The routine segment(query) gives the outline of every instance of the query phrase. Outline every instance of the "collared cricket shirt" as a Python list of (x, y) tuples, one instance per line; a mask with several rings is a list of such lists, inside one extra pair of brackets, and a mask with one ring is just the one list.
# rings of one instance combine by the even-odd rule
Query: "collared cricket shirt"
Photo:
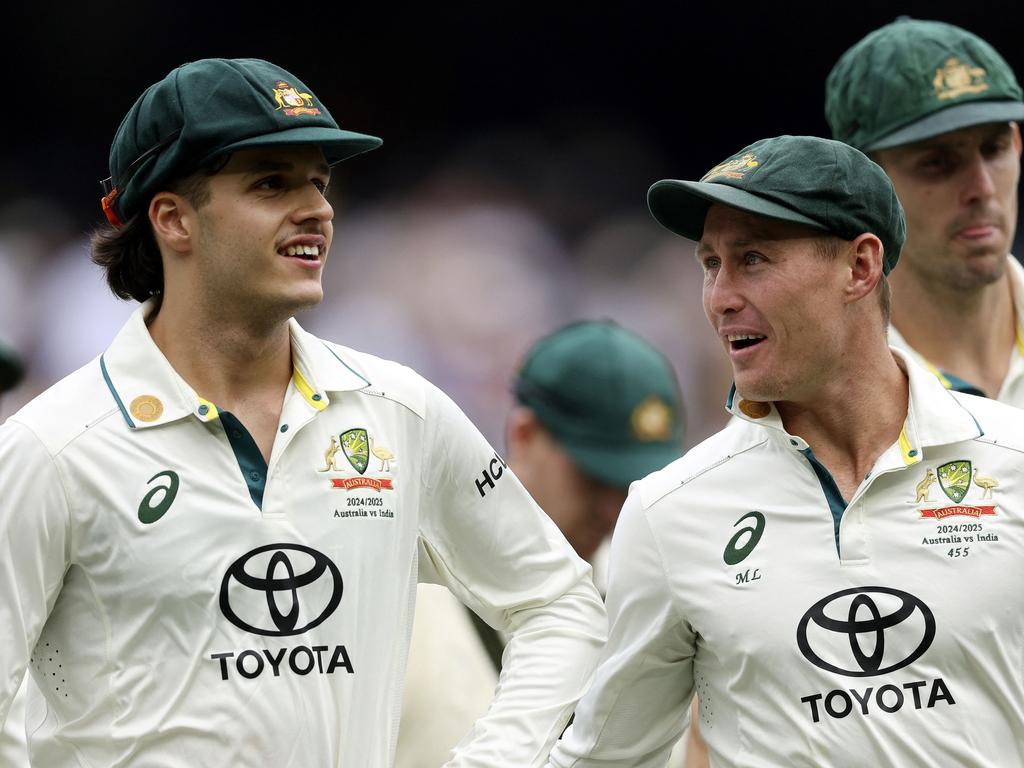
[(27, 721), (33, 764), (54, 768), (177, 767), (384, 768), (391, 765), (417, 579), (443, 583), (489, 622), (512, 633), (503, 693), (450, 765), (491, 765), (488, 755), (509, 753), (517, 765), (540, 765), (587, 682), (605, 633), (603, 607), (583, 563), (483, 438), (449, 399), (407, 368), (318, 340), (291, 322), (294, 371), (268, 464), (240, 420), (190, 389), (158, 350), (145, 327), (146, 304), (133, 316), (106, 353), (29, 404), (0, 429), (0, 720), (28, 665), (43, 700), (30, 700)]
[[(1014, 345), (1010, 352), (1010, 364), (1005, 378), (995, 399), (1019, 408), (1024, 408), (1024, 267), (1010, 254), (1007, 269), (1010, 279), (1011, 291), (1015, 313), (1016, 333)], [(890, 324), (888, 333), (890, 345), (899, 348), (938, 377), (943, 386), (952, 390), (978, 395), (985, 394), (974, 384), (938, 368), (910, 347), (902, 335)]]
[(946, 390), (934, 376), (908, 359), (902, 359), (909, 376), (909, 410), (899, 440), (884, 452), (849, 501), (842, 498), (828, 472), (801, 438), (787, 433), (774, 406), (731, 398), (731, 425), (664, 469), (634, 484), (614, 535), (609, 592), (610, 637), (592, 689), (579, 704), (575, 721), (553, 751), (550, 765), (561, 768), (663, 766), (695, 693), (712, 765), (729, 767), (1024, 766), (1024, 536), (1024, 412), (997, 402)]

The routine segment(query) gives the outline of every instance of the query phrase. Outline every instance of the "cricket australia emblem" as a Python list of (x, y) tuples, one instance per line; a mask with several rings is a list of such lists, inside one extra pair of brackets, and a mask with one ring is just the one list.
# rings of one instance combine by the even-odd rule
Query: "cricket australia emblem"
[(369, 464), (368, 434), (366, 430), (361, 428), (354, 428), (341, 434), (341, 445), (345, 456), (353, 468), (360, 474), (364, 474)]
[(971, 66), (952, 56), (941, 67), (937, 68), (933, 80), (933, 86), (936, 97), (940, 100), (954, 99), (963, 95), (984, 93), (989, 87), (986, 78), (986, 72), (983, 68)]
[[(981, 490), (980, 501), (991, 500), (993, 496), (993, 490), (1000, 485), (995, 478), (979, 474), (969, 460), (962, 459), (945, 463), (934, 470), (926, 469), (925, 477), (916, 485), (916, 495), (912, 503), (920, 506), (921, 519), (941, 520), (948, 517), (959, 516), (979, 519), (985, 516), (993, 516), (998, 513), (995, 504), (971, 503), (964, 503), (973, 486)], [(950, 505), (944, 501), (932, 502), (929, 497), (931, 487), (936, 481), (946, 497), (954, 503)]]
[(282, 109), (287, 116), (310, 115), (319, 115), (320, 111), (314, 104), (312, 94), (299, 91), (284, 80), (277, 80), (272, 93), (278, 106), (275, 111)]
[[(378, 492), (385, 490), (394, 490), (393, 479), (389, 477), (369, 477), (365, 475), (370, 466), (371, 456), (380, 462), (380, 473), (392, 473), (391, 465), (395, 458), (394, 453), (388, 448), (378, 445), (366, 428), (351, 428), (336, 437), (331, 435), (330, 444), (324, 455), (324, 466), (316, 468), (318, 472), (346, 473), (350, 467), (357, 472), (357, 476), (331, 478), (331, 488), (349, 491), (358, 488), (368, 488)], [(347, 460), (349, 467), (340, 461), (339, 452)]]
[(959, 504), (967, 494), (971, 484), (971, 462), (966, 460), (957, 460), (939, 466), (936, 471), (940, 488), (954, 503)]

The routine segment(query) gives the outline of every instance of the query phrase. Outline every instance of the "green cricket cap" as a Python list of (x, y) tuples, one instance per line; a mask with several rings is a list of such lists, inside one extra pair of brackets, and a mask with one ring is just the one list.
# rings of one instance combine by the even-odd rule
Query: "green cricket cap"
[(24, 370), (22, 362), (16, 352), (2, 341), (0, 341), (0, 393), (14, 388), (20, 381), (24, 374)]
[(905, 224), (902, 209), (889, 178), (881, 168), (860, 151), (842, 142), (807, 136), (780, 136), (755, 142), (709, 170), (699, 182), (669, 179), (656, 182), (648, 191), (648, 205), (655, 219), (669, 230), (695, 241), (702, 237), (706, 214), (711, 204), (719, 203), (753, 214), (804, 225), (849, 241), (866, 232), (876, 235), (883, 244), (883, 270), (887, 275), (896, 264), (905, 238)]
[(188, 175), (219, 156), (246, 148), (314, 144), (321, 148), (329, 165), (380, 146), (380, 138), (340, 129), (331, 114), (304, 83), (284, 69), (261, 59), (230, 59), (214, 58), (191, 62), (177, 68), (141, 94), (118, 128), (109, 155), (110, 177), (104, 181), (103, 208), (109, 221), (117, 227), (148, 205), (150, 198), (170, 181)]
[(841, 56), (826, 80), (825, 114), (834, 137), (866, 152), (903, 145), (975, 125), (1024, 119), (1023, 93), (1009, 65), (991, 45), (968, 31), (948, 23), (902, 18), (870, 33)]
[(626, 488), (630, 483), (666, 466), (681, 455), (685, 429), (683, 407), (675, 374), (669, 361), (646, 340), (611, 321), (585, 321), (571, 324), (537, 341), (526, 355), (513, 388), (517, 401), (532, 410), (584, 474), (613, 487)]

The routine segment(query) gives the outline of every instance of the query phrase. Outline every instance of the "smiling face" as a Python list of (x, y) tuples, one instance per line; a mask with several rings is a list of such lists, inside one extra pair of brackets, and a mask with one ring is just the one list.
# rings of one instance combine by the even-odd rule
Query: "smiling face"
[(210, 201), (195, 211), (197, 226), (191, 251), (194, 258), (193, 285), (209, 305), (261, 317), (285, 317), (322, 301), (321, 273), (331, 244), (333, 210), (324, 195), (331, 174), (321, 151), (313, 146), (242, 150), (233, 155), (222, 170), (209, 179)]
[(1020, 171), (1021, 139), (1016, 123), (993, 123), (965, 128), (912, 144), (878, 151), (874, 155), (892, 180), (906, 216), (907, 235), (896, 276), (911, 275), (931, 286), (946, 286), (955, 290), (971, 290), (993, 283), (1002, 277), (1016, 225), (1017, 207), (1017, 187)]
[(737, 392), (746, 399), (764, 402), (777, 401), (803, 402), (813, 398), (836, 374), (836, 365), (842, 356), (848, 329), (843, 294), (849, 267), (841, 256), (826, 258), (819, 250), (822, 234), (806, 227), (750, 214), (717, 203), (709, 208), (697, 255), (704, 271), (703, 298), (705, 312), (731, 361)]

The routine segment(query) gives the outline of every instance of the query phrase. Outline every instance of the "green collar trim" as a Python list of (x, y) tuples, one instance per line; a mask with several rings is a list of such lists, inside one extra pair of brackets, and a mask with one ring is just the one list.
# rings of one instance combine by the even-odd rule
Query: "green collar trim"
[(328, 344), (321, 342), (331, 355), (348, 370), (364, 382), (366, 386), (371, 386), (371, 383), (361, 374), (353, 369), (347, 364), (332, 350)]
[(847, 503), (843, 498), (834, 479), (829, 472), (814, 455), (810, 447), (799, 452), (806, 457), (818, 479), (832, 514), (834, 525), (834, 533), (837, 555), (841, 557), (839, 535), (841, 519), (847, 507)]
[(130, 417), (119, 395), (113, 385), (106, 367), (103, 354), (100, 357), (100, 365), (103, 378), (129, 428), (134, 430), (136, 426)]
[(219, 410), (219, 416), (252, 500), (261, 512), (267, 476), (267, 465), (257, 445), (251, 435), (241, 422), (230, 412)]

